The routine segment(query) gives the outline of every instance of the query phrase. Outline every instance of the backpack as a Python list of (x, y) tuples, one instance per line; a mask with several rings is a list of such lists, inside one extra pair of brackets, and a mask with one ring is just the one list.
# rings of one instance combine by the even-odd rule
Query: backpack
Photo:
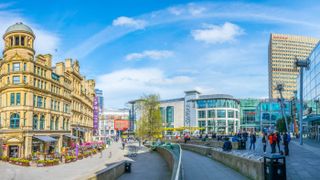
[(287, 141), (290, 142), (291, 138), (291, 137), (288, 133), (287, 137)]

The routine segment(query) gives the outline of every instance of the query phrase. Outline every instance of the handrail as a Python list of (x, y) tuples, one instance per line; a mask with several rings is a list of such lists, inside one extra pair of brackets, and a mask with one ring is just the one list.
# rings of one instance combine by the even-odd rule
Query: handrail
[(180, 153), (179, 152), (179, 157), (177, 171), (176, 175), (174, 180), (179, 180), (181, 178), (182, 180), (182, 169), (181, 165), (182, 157), (182, 149), (180, 145), (181, 144), (178, 144)]

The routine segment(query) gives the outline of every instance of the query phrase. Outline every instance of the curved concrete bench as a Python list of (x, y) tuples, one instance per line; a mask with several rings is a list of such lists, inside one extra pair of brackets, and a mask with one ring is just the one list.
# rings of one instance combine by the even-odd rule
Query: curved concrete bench
[(111, 180), (115, 180), (123, 174), (125, 173), (125, 163), (128, 161), (123, 161), (110, 165), (110, 167), (103, 169), (95, 173), (96, 174), (86, 178), (84, 179), (93, 180), (104, 180), (106, 179)]
[(155, 149), (166, 161), (168, 165), (170, 170), (171, 170), (171, 180), (182, 180), (183, 178), (182, 165), (181, 161), (182, 155), (182, 150), (180, 145), (178, 143), (177, 145), (178, 147), (180, 152), (178, 156), (176, 155), (170, 150), (164, 147), (159, 146)]
[(251, 179), (259, 180), (263, 180), (264, 178), (264, 166), (263, 162), (252, 159), (249, 159), (237, 156), (233, 154), (220, 151), (218, 151), (209, 147), (197, 145), (187, 144), (181, 144), (182, 149), (192, 151), (205, 156), (211, 156), (212, 159), (218, 161), (231, 168), (237, 171), (243, 175)]

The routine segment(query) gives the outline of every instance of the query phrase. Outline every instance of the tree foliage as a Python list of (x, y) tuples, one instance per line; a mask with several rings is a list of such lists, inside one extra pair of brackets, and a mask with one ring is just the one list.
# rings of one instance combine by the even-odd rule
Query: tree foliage
[[(281, 119), (278, 119), (276, 123), (276, 127), (279, 132), (286, 132), (286, 128), (285, 119), (283, 118), (279, 118)], [(292, 118), (289, 116), (287, 116), (288, 126), (290, 126), (291, 122), (292, 122)], [(289, 128), (291, 127), (287, 127)]]
[(161, 118), (160, 107), (159, 96), (157, 95), (148, 95), (143, 97), (142, 97), (137, 104), (138, 111), (140, 112), (140, 118), (137, 122), (137, 128), (136, 133), (140, 138), (154, 140), (158, 138), (161, 138), (162, 134), (162, 122)]

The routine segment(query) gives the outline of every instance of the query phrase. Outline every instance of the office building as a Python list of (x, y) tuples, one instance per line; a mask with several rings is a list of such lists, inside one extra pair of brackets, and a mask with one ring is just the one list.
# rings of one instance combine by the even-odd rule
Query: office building
[(317, 43), (319, 39), (308, 37), (292, 35), (282, 34), (271, 34), (270, 37), (268, 57), (269, 81), (269, 98), (272, 99), (279, 98), (279, 94), (277, 90), (275, 90), (277, 84), (283, 84), (284, 86), (283, 97), (286, 99), (290, 99), (294, 96), (294, 92), (297, 86), (297, 76), (299, 71), (294, 65), (296, 58), (301, 59), (306, 59)]

